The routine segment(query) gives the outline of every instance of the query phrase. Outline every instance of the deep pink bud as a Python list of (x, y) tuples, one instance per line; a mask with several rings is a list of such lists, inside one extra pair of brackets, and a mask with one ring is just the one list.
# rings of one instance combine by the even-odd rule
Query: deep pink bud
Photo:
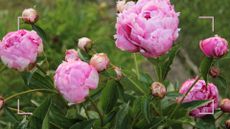
[(0, 55), (2, 62), (10, 68), (16, 69), (19, 71), (23, 71), (27, 69), (29, 67), (34, 65), (39, 54), (43, 52), (43, 45), (42, 40), (39, 36), (35, 31), (19, 30), (17, 31), (8, 33), (5, 37), (4, 35), (2, 42), (0, 44)]
[(200, 48), (204, 54), (208, 57), (215, 58), (219, 58), (223, 56), (227, 53), (228, 53), (228, 44), (227, 40), (218, 36), (216, 36), (214, 37), (208, 38), (204, 40), (200, 41)]
[[(203, 106), (197, 108), (191, 111), (190, 111), (189, 115), (193, 116), (194, 117), (202, 117), (213, 112), (214, 110), (218, 108), (218, 101), (219, 95), (217, 87), (214, 84), (210, 83), (206, 84), (204, 80), (198, 80), (198, 82), (197, 82), (186, 96), (182, 103), (190, 102), (194, 101), (203, 100), (213, 100), (213, 101)], [(183, 83), (179, 91), (180, 94), (184, 95), (190, 88), (193, 84), (195, 80), (196, 79), (190, 79)], [(178, 99), (178, 101), (181, 101), (181, 99)]]
[(226, 129), (230, 129), (230, 119), (228, 119), (227, 121), (226, 119), (225, 125)]
[(91, 48), (92, 44), (92, 40), (86, 37), (83, 37), (79, 39), (78, 42), (78, 48), (84, 51), (87, 51)]
[(219, 76), (220, 74), (220, 69), (217, 67), (211, 67), (209, 73), (213, 78), (215, 78)]
[[(87, 63), (80, 60), (72, 60), (72, 58), (67, 58), (68, 62), (66, 62), (64, 61), (63, 63), (59, 65), (55, 73), (54, 80), (55, 85), (58, 90), (68, 102), (76, 104), (84, 102), (86, 98), (89, 94), (89, 90), (96, 89), (98, 85), (99, 80), (99, 76), (98, 73), (95, 68)], [(68, 60), (71, 59), (70, 61)]]
[(230, 113), (230, 99), (224, 98), (226, 99), (222, 99), (220, 103), (220, 107), (223, 112), (227, 112)]
[(153, 82), (151, 86), (152, 94), (153, 96), (161, 98), (165, 98), (164, 97), (167, 93), (167, 91), (165, 87), (162, 83), (158, 82), (154, 82), (154, 84)]
[(107, 55), (108, 54), (103, 53), (99, 53), (94, 55), (93, 56), (90, 60), (90, 65), (91, 65), (96, 68), (97, 71), (99, 72), (104, 70), (108, 68), (110, 63), (110, 61)]
[(116, 79), (120, 80), (121, 79), (123, 75), (122, 76), (122, 71), (120, 67), (114, 66), (116, 67), (113, 67), (114, 70), (116, 74)]
[(73, 49), (70, 49), (66, 51), (65, 61), (70, 62), (71, 61), (75, 61), (79, 59), (78, 54), (78, 52), (77, 51)]
[(24, 10), (22, 14), (22, 19), (27, 23), (32, 23), (32, 24), (37, 22), (37, 21), (39, 17), (39, 16), (36, 10), (32, 8), (28, 8), (30, 9), (24, 9)]

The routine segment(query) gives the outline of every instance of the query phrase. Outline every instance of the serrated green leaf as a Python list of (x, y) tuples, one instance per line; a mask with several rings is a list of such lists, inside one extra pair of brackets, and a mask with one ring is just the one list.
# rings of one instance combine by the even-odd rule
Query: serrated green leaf
[(118, 92), (117, 88), (119, 84), (117, 81), (113, 80), (109, 80), (106, 85), (106, 86), (103, 90), (100, 98), (101, 106), (103, 110), (105, 113), (109, 113), (113, 108), (116, 104), (118, 97)]
[(208, 73), (213, 61), (213, 58), (205, 57), (201, 63), (200, 66), (200, 71), (202, 76), (206, 83), (207, 83), (207, 77)]
[(72, 129), (91, 129), (95, 121), (96, 120), (86, 120), (88, 121), (84, 121), (78, 122), (69, 128)]

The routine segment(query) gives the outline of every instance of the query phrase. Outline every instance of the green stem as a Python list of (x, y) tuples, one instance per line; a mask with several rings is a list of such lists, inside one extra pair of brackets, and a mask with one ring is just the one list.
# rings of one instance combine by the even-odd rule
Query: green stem
[(89, 100), (92, 104), (96, 111), (99, 115), (101, 123), (101, 126), (103, 126), (103, 115), (100, 111), (95, 102), (89, 97), (88, 98)]
[(140, 79), (140, 74), (138, 64), (136, 53), (132, 54), (134, 55), (134, 61), (136, 70), (137, 78)]
[(145, 91), (140, 88), (137, 83), (134, 82), (136, 81), (134, 81), (130, 78), (124, 73), (122, 71), (122, 73), (130, 82), (134, 84), (134, 85), (141, 93), (145, 94)]
[(183, 96), (182, 98), (178, 103), (169, 117), (169, 118), (173, 117), (174, 114), (179, 107), (179, 105), (183, 102), (185, 98), (195, 85), (199, 80), (201, 77), (202, 76), (198, 76), (197, 78), (190, 87), (187, 91)]
[(18, 96), (20, 96), (28, 93), (40, 91), (46, 91), (50, 92), (57, 93), (56, 91), (48, 89), (31, 89), (33, 90), (29, 90), (17, 93), (10, 96), (5, 99), (5, 102), (9, 101), (9, 100)]

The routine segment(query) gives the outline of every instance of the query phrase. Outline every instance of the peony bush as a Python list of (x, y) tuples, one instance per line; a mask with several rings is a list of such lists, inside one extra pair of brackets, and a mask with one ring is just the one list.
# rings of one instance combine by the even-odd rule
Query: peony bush
[[(10, 32), (4, 36), (0, 42), (0, 56), (3, 63), (7, 68), (18, 71), (21, 75), (27, 89), (20, 91), (16, 91), (14, 94), (0, 97), (0, 105), (1, 113), (9, 117), (10, 126), (5, 122), (5, 128), (26, 129), (169, 129), (196, 128), (200, 129), (213, 128), (229, 128), (230, 100), (222, 97), (219, 91), (222, 88), (220, 84), (225, 82), (224, 77), (220, 77), (220, 70), (217, 64), (228, 55), (228, 41), (222, 37), (216, 35), (206, 39), (202, 39), (198, 44), (204, 56), (199, 68), (199, 73), (192, 79), (188, 79), (181, 85), (176, 84), (166, 78), (175, 58), (184, 44), (175, 42), (179, 35), (179, 14), (175, 11), (174, 7), (169, 0), (138, 0), (138, 2), (121, 0), (117, 2), (117, 18), (115, 27), (116, 31), (114, 38), (115, 46), (123, 52), (129, 52), (130, 56), (134, 54), (134, 65), (135, 69), (129, 69), (118, 66), (110, 60), (110, 53), (99, 52), (92, 38), (84, 37), (80, 38), (74, 48), (67, 49), (63, 54), (62, 64), (61, 62), (54, 72), (45, 66), (50, 63), (47, 59), (45, 44), (43, 52), (43, 45), (48, 40), (44, 30), (36, 24), (39, 16), (36, 10), (31, 8), (23, 11), (21, 18), (33, 30), (27, 29), (21, 29), (16, 31)], [(149, 75), (143, 72), (136, 58), (138, 54), (142, 56), (153, 66), (155, 75), (154, 79)], [(24, 99), (28, 95), (36, 95), (36, 100), (32, 99), (25, 103), (16, 105), (15, 101), (18, 99)], [(30, 104), (29, 109), (22, 106)], [(216, 83), (217, 78), (220, 83)]]

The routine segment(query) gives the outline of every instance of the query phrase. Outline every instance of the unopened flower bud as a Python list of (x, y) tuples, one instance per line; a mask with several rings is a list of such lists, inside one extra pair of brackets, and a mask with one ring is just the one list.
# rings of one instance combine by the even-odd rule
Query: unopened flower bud
[(2, 109), (2, 106), (3, 108), (5, 101), (4, 103), (4, 99), (1, 95), (0, 98), (0, 109)]
[(88, 51), (92, 46), (92, 40), (86, 37), (83, 37), (79, 39), (78, 42), (78, 48), (84, 51)]
[(114, 70), (116, 74), (116, 79), (120, 80), (122, 77), (122, 72), (120, 67), (115, 66), (114, 69)]
[(39, 17), (39, 16), (36, 10), (32, 8), (28, 8), (30, 9), (24, 9), (23, 13), (22, 14), (22, 18), (26, 23), (30, 23), (31, 24), (36, 23)]
[(220, 74), (220, 69), (217, 67), (211, 67), (209, 73), (213, 78), (215, 78), (219, 76)]
[(158, 82), (154, 82), (154, 84), (153, 82), (151, 86), (152, 94), (153, 96), (161, 98), (164, 98), (165, 94), (166, 96), (167, 91), (165, 87), (162, 83)]
[(104, 70), (108, 68), (110, 63), (110, 61), (107, 55), (108, 54), (102, 53), (97, 54), (93, 55), (93, 56), (90, 60), (90, 65), (91, 65), (96, 68), (97, 71), (99, 72)]
[(230, 129), (230, 119), (229, 119), (228, 120), (227, 119), (225, 123), (226, 129)]
[(70, 50), (67, 50), (65, 54), (66, 54), (65, 59), (65, 61), (70, 62), (71, 61), (75, 61), (79, 59), (77, 51), (73, 49), (68, 49)]
[(224, 98), (226, 99), (222, 99), (220, 105), (220, 107), (223, 112), (227, 112), (230, 113), (230, 99)]

